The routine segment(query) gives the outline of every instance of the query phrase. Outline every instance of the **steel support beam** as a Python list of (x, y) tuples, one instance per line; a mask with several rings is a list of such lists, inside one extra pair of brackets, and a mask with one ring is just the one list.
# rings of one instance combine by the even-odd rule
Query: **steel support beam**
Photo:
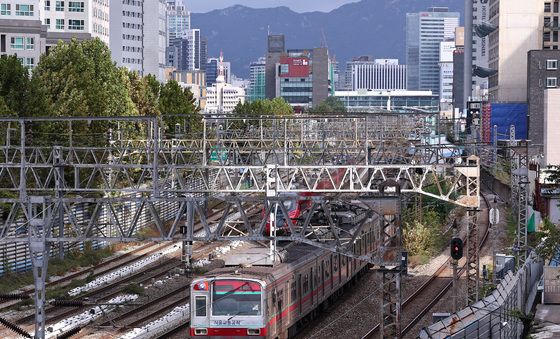
[(467, 282), (467, 304), (471, 305), (479, 300), (479, 237), (477, 219), (478, 209), (468, 209), (467, 214), (467, 220), (468, 224), (467, 231), (467, 256), (466, 260)]

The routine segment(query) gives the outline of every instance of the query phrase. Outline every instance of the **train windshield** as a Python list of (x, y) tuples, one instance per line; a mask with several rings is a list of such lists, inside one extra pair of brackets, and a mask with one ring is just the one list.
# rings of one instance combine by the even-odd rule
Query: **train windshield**
[[(276, 225), (277, 227), (281, 227), (285, 225), (285, 222), (283, 212), (280, 206), (277, 206), (276, 213)], [(287, 212), (289, 213), (293, 211), (297, 208), (297, 205), (295, 200), (286, 200), (282, 202)]]
[(261, 297), (262, 299), (261, 287), (259, 283), (239, 280), (219, 280), (214, 282), (212, 298), (212, 316), (257, 316), (262, 314), (261, 307)]

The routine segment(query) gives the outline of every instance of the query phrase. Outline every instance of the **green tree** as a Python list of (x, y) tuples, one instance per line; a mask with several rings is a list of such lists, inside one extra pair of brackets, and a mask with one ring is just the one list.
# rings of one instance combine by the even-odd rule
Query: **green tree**
[[(282, 98), (275, 98), (271, 100), (270, 99), (256, 100), (252, 102), (238, 103), (233, 112), (233, 116), (237, 118), (244, 118), (244, 120), (234, 120), (228, 127), (232, 129), (237, 129), (246, 130), (253, 126), (255, 127), (260, 126), (260, 118), (263, 116), (293, 116), (294, 114), (293, 108)], [(264, 119), (265, 124), (270, 124), (270, 120)]]
[(310, 110), (311, 113), (345, 113), (348, 111), (347, 110), (344, 104), (339, 98), (332, 96), (330, 96), (316, 107)]
[(5, 107), (0, 108), (8, 113), (12, 113), (17, 112), (22, 114), (22, 105), (25, 105), (26, 92), (29, 85), (29, 75), (27, 69), (23, 67), (21, 63), (16, 56), (9, 56), (6, 58), (0, 58), (0, 96)]
[[(129, 93), (131, 98), (135, 105), (139, 115), (144, 116), (157, 116), (160, 114), (159, 109), (159, 82), (151, 75), (144, 77), (140, 77), (137, 72), (128, 72), (129, 84)], [(157, 86), (153, 86), (151, 82), (153, 78), (157, 82)]]
[(165, 129), (169, 133), (174, 133), (176, 123), (183, 126), (186, 132), (196, 132), (200, 131), (202, 125), (201, 121), (202, 117), (199, 113), (200, 109), (195, 103), (194, 94), (188, 89), (183, 90), (179, 84), (176, 81), (172, 80), (162, 86), (160, 91), (159, 108)]
[(46, 96), (43, 90), (36, 80), (30, 78), (28, 69), (22, 66), (21, 62), (14, 56), (10, 56), (5, 58), (0, 58), (0, 114), (6, 116), (34, 116), (40, 114), (49, 115), (49, 107)]
[(56, 116), (128, 116), (138, 114), (135, 106), (129, 95), (127, 86), (128, 76), (124, 71), (118, 69), (111, 59), (110, 51), (106, 44), (98, 39), (79, 41), (73, 39), (68, 43), (60, 42), (45, 55), (41, 59), (35, 70), (34, 75), (45, 90), (52, 105), (52, 113)]
[(537, 248), (537, 253), (543, 258), (548, 260), (552, 258), (557, 253), (560, 243), (560, 231), (557, 226), (547, 219), (544, 219), (543, 226), (541, 231), (537, 232), (537, 236), (541, 244)]

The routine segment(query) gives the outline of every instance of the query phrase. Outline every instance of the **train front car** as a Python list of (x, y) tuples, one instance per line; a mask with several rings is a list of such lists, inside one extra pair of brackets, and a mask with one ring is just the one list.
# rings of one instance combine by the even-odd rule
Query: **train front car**
[(265, 285), (261, 280), (221, 277), (195, 280), (191, 285), (191, 305), (190, 334), (192, 338), (231, 338), (266, 337), (265, 292)]

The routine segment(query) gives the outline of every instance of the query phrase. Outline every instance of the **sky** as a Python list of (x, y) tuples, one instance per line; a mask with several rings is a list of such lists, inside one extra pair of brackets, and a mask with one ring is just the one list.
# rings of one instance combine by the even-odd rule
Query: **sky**
[(282, 6), (286, 6), (297, 12), (321, 11), (328, 12), (345, 4), (360, 1), (358, 0), (185, 0), (188, 9), (192, 12), (207, 12), (212, 10), (225, 8), (237, 4), (257, 8), (264, 8)]

